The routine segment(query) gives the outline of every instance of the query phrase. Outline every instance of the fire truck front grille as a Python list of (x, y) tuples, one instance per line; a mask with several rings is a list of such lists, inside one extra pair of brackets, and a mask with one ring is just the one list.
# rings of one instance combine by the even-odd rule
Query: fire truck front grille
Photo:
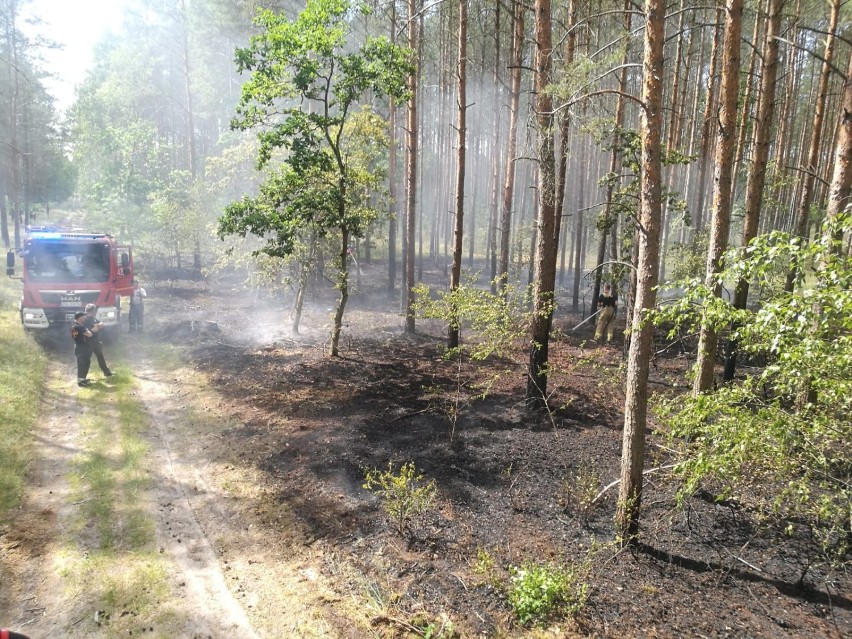
[(63, 309), (80, 310), (84, 308), (87, 303), (98, 303), (99, 291), (76, 291), (72, 293), (65, 291), (42, 291), (41, 295), (43, 302), (48, 306), (58, 306)]

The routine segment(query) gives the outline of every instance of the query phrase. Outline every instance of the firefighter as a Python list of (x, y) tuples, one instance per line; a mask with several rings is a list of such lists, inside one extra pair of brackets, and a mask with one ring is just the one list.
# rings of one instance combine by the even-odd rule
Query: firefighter
[(96, 356), (100, 369), (105, 377), (109, 377), (113, 375), (105, 360), (103, 352), (103, 345), (99, 335), (103, 325), (101, 321), (97, 319), (97, 305), (89, 303), (85, 308), (86, 316), (84, 319), (84, 326), (92, 333), (92, 337), (89, 342), (92, 352)]
[(132, 281), (133, 287), (130, 299), (129, 324), (129, 332), (142, 332), (143, 328), (144, 310), (144, 300), (147, 296), (145, 289), (139, 285), (138, 281), (134, 278)]
[(617, 309), (617, 294), (612, 291), (610, 284), (604, 284), (603, 292), (598, 299), (598, 305), (600, 312), (596, 325), (595, 335), (594, 340), (599, 341), (603, 338), (605, 331), (607, 336), (607, 342), (611, 341), (614, 335), (615, 325), (615, 316)]
[(92, 332), (85, 327), (84, 323), (86, 315), (85, 311), (77, 311), (74, 316), (74, 323), (71, 327), (71, 335), (75, 343), (75, 354), (77, 362), (77, 385), (83, 387), (89, 385), (90, 381), (87, 377), (90, 366), (92, 353), (92, 349), (89, 341), (92, 337)]

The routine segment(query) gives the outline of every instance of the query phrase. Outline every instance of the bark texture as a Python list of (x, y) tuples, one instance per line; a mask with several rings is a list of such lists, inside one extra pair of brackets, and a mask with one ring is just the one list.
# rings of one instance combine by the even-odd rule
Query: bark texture
[(627, 365), (625, 411), (619, 493), (616, 521), (617, 532), (625, 544), (635, 539), (638, 531), (641, 502), (647, 415), (647, 386), (652, 343), (652, 327), (641, 322), (645, 310), (653, 307), (656, 301), (656, 286), (658, 277), (661, 216), (661, 153), (663, 54), (665, 34), (665, 2), (661, 0), (646, 0), (644, 10), (646, 26), (644, 47), (642, 97), (643, 108), (640, 131), (642, 147), (641, 156), (639, 236), (636, 294)]
[[(742, 28), (743, 0), (729, 0), (725, 10), (726, 20), (723, 47), (719, 121), (714, 169), (714, 186), (711, 223), (706, 268), (705, 284), (713, 289), (713, 294), (718, 298), (721, 294), (721, 286), (716, 283), (717, 275), (721, 269), (721, 258), (727, 248), (732, 204), (732, 168), (735, 150), (737, 114), (737, 101), (739, 86), (741, 34)], [(704, 322), (700, 332), (694, 389), (695, 394), (710, 389), (713, 385), (718, 338), (715, 328)]]
[(555, 280), (560, 226), (555, 205), (556, 171), (554, 149), (552, 98), (546, 87), (551, 83), (552, 67), (552, 29), (550, 0), (536, 0), (535, 7), (537, 53), (536, 52), (535, 97), (538, 144), (538, 212), (536, 228), (537, 243), (534, 257), (535, 263), (531, 344), (526, 396), (527, 400), (539, 405), (546, 404), (549, 334), (552, 323)]

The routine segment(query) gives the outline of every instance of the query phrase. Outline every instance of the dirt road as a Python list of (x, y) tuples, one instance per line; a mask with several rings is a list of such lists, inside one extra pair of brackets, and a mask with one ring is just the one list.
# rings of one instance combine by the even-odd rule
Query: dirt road
[[(123, 336), (120, 342), (106, 349), (116, 376), (104, 380), (96, 369), (90, 376), (96, 382), (86, 390), (75, 386), (70, 357), (60, 349), (50, 366), (41, 422), (36, 426), (30, 483), (10, 534), (3, 539), (6, 569), (0, 606), (0, 623), (35, 638), (73, 636), (251, 637), (277, 636), (287, 628), (297, 628), (316, 588), (314, 572), (276, 555), (276, 545), (253, 529), (243, 511), (261, 498), (252, 485), (250, 472), (216, 464), (213, 442), (227, 422), (214, 413), (200, 379), (182, 369), (144, 336)], [(131, 363), (130, 353), (146, 353)]]

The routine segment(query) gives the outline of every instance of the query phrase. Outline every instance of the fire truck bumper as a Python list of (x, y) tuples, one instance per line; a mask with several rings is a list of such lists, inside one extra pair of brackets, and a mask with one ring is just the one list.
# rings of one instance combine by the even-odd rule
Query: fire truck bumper
[(120, 323), (120, 310), (115, 307), (101, 307), (97, 313), (97, 319), (101, 321), (104, 327), (118, 326)]

